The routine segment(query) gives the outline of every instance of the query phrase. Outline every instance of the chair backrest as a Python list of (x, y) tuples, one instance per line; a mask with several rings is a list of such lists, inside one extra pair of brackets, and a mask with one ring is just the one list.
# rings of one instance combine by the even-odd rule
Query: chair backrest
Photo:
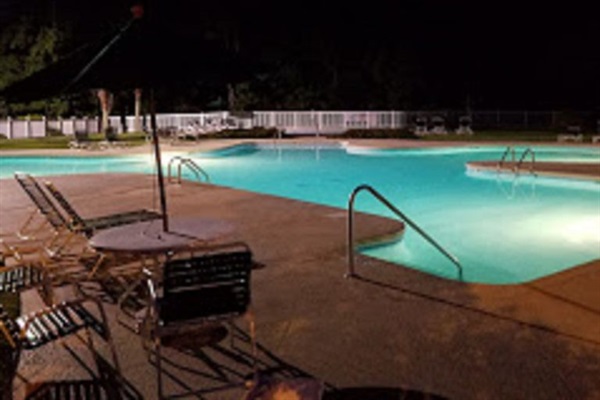
[(163, 296), (160, 302), (160, 319), (165, 324), (202, 319), (217, 320), (231, 318), (244, 314), (247, 310), (250, 303), (250, 278), (252, 266), (252, 253), (248, 250), (230, 252), (224, 252), (167, 261), (164, 266), (163, 275)]
[(57, 202), (64, 210), (67, 214), (71, 220), (71, 225), (81, 226), (85, 226), (85, 222), (83, 219), (71, 205), (68, 201), (56, 187), (50, 182), (46, 180), (45, 186), (49, 192), (54, 198)]
[(50, 199), (31, 175), (17, 172), (14, 176), (17, 181), (38, 209), (47, 219), (50, 224), (56, 229), (60, 229), (67, 226), (67, 222), (64, 217), (55, 206)]

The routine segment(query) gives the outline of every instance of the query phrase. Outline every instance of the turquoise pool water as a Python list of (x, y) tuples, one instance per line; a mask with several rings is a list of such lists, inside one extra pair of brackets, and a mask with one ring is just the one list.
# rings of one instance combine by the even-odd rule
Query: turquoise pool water
[[(466, 281), (498, 284), (524, 282), (554, 273), (577, 264), (600, 258), (600, 184), (589, 181), (573, 181), (527, 176), (515, 177), (493, 173), (475, 173), (467, 171), (465, 163), (470, 161), (499, 159), (506, 148), (488, 146), (461, 148), (392, 150), (368, 150), (357, 148), (319, 147), (295, 148), (276, 146), (247, 146), (220, 152), (188, 154), (207, 171), (212, 183), (344, 208), (353, 189), (360, 184), (369, 184), (379, 191), (448, 250), (460, 259)], [(39, 175), (94, 172), (152, 172), (152, 160), (150, 155), (120, 158), (34, 157), (0, 157), (0, 177), (9, 177), (17, 170)], [(403, 264), (435, 275), (457, 279), (456, 268), (410, 228), (399, 242), (389, 245), (362, 249), (367, 255)], [(562, 148), (541, 146), (535, 150), (537, 160), (568, 160), (582, 162), (600, 162), (600, 148)], [(360, 194), (355, 204), (358, 210), (392, 217), (390, 212), (367, 194)], [(517, 148), (517, 154), (524, 150)]]

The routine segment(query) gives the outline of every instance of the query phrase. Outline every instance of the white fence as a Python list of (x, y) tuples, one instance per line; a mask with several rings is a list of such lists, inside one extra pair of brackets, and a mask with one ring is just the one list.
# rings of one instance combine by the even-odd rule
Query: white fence
[[(274, 128), (288, 134), (341, 134), (350, 129), (372, 129), (403, 128), (408, 126), (407, 113), (402, 111), (256, 111), (251, 113), (246, 117), (240, 117), (226, 111), (218, 112), (191, 114), (157, 114), (157, 127), (162, 128), (171, 128), (180, 129), (189, 125), (206, 126), (213, 124), (215, 120), (220, 120), (228, 127), (240, 129), (250, 129), (255, 127)], [(126, 131), (133, 131), (134, 119), (130, 116), (126, 117), (124, 123), (122, 117), (112, 116), (110, 120), (113, 127), (120, 133)], [(149, 118), (144, 116), (144, 126), (149, 126)]]
[(48, 136), (51, 131), (60, 132), (66, 135), (72, 135), (76, 132), (86, 132), (90, 133), (99, 131), (99, 122), (98, 118), (84, 118), (76, 119), (76, 118), (52, 120), (47, 120), (44, 118), (37, 120), (23, 119), (25, 120), (7, 118), (6, 120), (0, 120), (0, 133), (9, 139), (43, 137)]
[[(436, 118), (441, 119), (447, 127), (453, 129), (457, 127), (459, 118), (466, 114), (461, 111), (258, 111), (250, 112), (243, 116), (225, 111), (188, 114), (157, 114), (157, 124), (159, 128), (167, 128), (182, 129), (189, 125), (205, 127), (210, 126), (219, 126), (228, 128), (249, 129), (255, 127), (274, 128), (287, 134), (331, 135), (340, 134), (352, 129), (403, 129), (414, 126), (417, 117), (429, 124)], [(545, 111), (476, 111), (470, 113), (473, 129), (516, 129), (545, 130), (564, 126), (561, 112)], [(0, 120), (0, 133), (8, 138), (44, 137), (52, 130), (67, 135), (71, 135), (78, 131), (93, 133), (100, 131), (99, 118), (76, 118), (53, 120), (16, 120), (15, 119)], [(135, 131), (135, 116), (110, 116), (110, 124), (118, 133)], [(141, 116), (141, 125), (146, 128), (150, 125), (149, 115)], [(595, 126), (596, 120), (592, 113), (583, 112), (579, 115), (593, 117)]]

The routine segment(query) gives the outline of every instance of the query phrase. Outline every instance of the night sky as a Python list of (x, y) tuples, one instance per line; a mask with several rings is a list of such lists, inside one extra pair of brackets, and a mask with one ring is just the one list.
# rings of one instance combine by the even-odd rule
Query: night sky
[[(537, 5), (508, 1), (433, 1), (372, 0), (367, 2), (267, 1), (236, 1), (146, 0), (149, 15), (185, 33), (194, 34), (196, 25), (219, 21), (234, 30), (242, 50), (257, 57), (301, 57), (309, 49), (316, 48), (352, 54), (353, 49), (363, 49), (384, 43), (387, 50), (403, 54), (425, 83), (422, 92), (436, 98), (429, 103), (447, 107), (462, 107), (467, 100), (479, 107), (544, 109), (573, 108), (598, 110), (600, 99), (599, 73), (600, 69), (600, 23), (590, 1), (583, 5), (567, 2)], [(92, 39), (128, 20), (131, 1), (124, 0), (86, 1), (64, 0), (0, 0), (0, 23), (5, 24), (25, 13), (43, 14), (59, 20), (75, 20), (81, 43)], [(360, 63), (360, 58), (349, 61)]]

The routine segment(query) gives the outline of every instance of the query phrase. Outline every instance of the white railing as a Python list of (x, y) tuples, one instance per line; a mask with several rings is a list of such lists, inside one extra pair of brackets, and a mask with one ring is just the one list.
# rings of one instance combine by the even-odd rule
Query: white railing
[[(227, 111), (221, 111), (201, 113), (167, 113), (157, 115), (157, 127), (180, 130), (190, 126), (205, 128), (216, 127), (227, 128), (250, 129), (255, 127), (272, 128), (287, 134), (328, 135), (340, 134), (352, 129), (403, 129), (414, 125), (417, 117), (429, 125), (437, 118), (442, 120), (446, 126), (452, 129), (456, 127), (460, 117), (466, 114), (462, 111), (311, 111), (259, 111), (249, 112), (247, 117), (239, 117)], [(545, 111), (475, 111), (470, 113), (473, 129), (525, 129), (544, 130), (556, 126), (559, 112)], [(100, 131), (98, 118), (75, 118), (52, 120), (18, 120), (10, 119), (0, 121), (0, 133), (8, 138), (42, 137), (48, 134), (48, 128), (67, 135), (72, 135), (77, 131), (92, 133)], [(135, 116), (110, 116), (110, 124), (118, 133), (136, 131)], [(140, 117), (140, 125), (148, 128), (150, 119), (148, 115)]]

